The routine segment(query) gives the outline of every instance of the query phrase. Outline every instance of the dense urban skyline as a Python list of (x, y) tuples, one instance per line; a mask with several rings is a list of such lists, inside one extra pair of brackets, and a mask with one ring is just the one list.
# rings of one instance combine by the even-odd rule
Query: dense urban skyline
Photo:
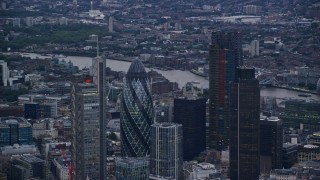
[(158, 179), (218, 179), (223, 180), (320, 179), (320, 60), (320, 4), (315, 0), (252, 0), (213, 0), (156, 1), (152, 0), (91, 0), (48, 1), (36, 0), (0, 0), (0, 179), (58, 179), (62, 180), (83, 179), (133, 180)]

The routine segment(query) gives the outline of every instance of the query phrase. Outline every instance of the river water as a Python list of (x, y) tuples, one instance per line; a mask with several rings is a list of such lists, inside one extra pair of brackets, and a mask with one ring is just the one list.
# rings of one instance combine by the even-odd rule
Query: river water
[[(208, 88), (209, 86), (208, 80), (203, 77), (194, 74), (188, 71), (174, 70), (163, 71), (156, 69), (152, 69), (162, 74), (166, 78), (172, 82), (177, 82), (180, 88), (188, 82), (194, 81), (198, 82), (197, 86), (200, 88)], [(320, 101), (320, 95), (312, 95), (309, 97), (302, 97), (298, 96), (300, 92), (290, 90), (275, 88), (262, 88), (260, 91), (260, 95), (263, 96), (275, 97), (280, 100), (295, 99), (303, 99), (309, 101), (315, 100)], [(66, 62), (71, 61), (74, 65), (79, 67), (81, 69), (86, 67), (90, 67), (92, 63), (92, 58), (88, 57), (73, 56), (69, 56), (64, 58), (59, 58), (60, 60), (64, 59)], [(120, 61), (116, 60), (107, 59), (106, 63), (108, 67), (115, 71), (120, 71), (127, 72), (131, 63), (131, 62)], [(48, 58), (48, 56), (43, 56), (39, 54), (31, 53), (23, 53), (22, 56), (33, 58)], [(147, 71), (150, 71), (150, 68), (146, 68)]]

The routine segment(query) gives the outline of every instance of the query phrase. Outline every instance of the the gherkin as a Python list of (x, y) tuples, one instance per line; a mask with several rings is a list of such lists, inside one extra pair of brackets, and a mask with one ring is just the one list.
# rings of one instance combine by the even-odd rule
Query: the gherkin
[(151, 86), (147, 74), (143, 65), (139, 60), (135, 60), (131, 65), (127, 73), (126, 77), (124, 81), (124, 87), (122, 96), (120, 121), (121, 123), (121, 152), (123, 157), (139, 157), (148, 155), (150, 151), (150, 127), (153, 122), (153, 105), (151, 93)]

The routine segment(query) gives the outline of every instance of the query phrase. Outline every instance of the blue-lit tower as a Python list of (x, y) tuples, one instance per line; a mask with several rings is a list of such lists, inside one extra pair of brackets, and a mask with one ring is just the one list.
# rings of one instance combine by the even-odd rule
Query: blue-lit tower
[(143, 65), (139, 60), (135, 60), (131, 65), (124, 80), (124, 87), (122, 97), (120, 117), (121, 131), (121, 152), (123, 157), (139, 157), (146, 156), (150, 151), (150, 127), (153, 122), (153, 103), (151, 93), (151, 86), (147, 74)]

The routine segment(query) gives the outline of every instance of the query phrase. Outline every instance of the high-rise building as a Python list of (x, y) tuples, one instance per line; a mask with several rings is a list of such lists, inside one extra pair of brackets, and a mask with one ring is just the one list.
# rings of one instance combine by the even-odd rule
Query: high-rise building
[(209, 147), (213, 148), (217, 150), (225, 150), (229, 143), (229, 117), (228, 119), (229, 112), (228, 107), (230, 87), (230, 82), (233, 82), (235, 78), (235, 69), (242, 61), (241, 38), (241, 34), (237, 32), (228, 32), (216, 31), (212, 33), (212, 44), (209, 50), (209, 90), (210, 88), (209, 97), (209, 136), (210, 138), (209, 143)]
[(151, 139), (150, 164), (150, 173), (152, 177), (159, 177), (163, 178), (181, 180), (183, 179), (183, 173), (182, 169), (183, 159), (183, 146), (182, 142), (183, 138), (183, 132), (181, 124), (167, 123), (156, 123), (151, 126)]
[(237, 80), (230, 85), (230, 180), (255, 180), (259, 179), (260, 166), (259, 149), (260, 151), (259, 140), (259, 132), (260, 110), (260, 96), (259, 81), (255, 77), (255, 69), (242, 69), (238, 68), (236, 73)]
[(33, 17), (26, 17), (26, 25), (29, 27), (33, 26), (34, 22)]
[(6, 62), (2, 60), (0, 60), (0, 87), (2, 86), (6, 86), (8, 85), (9, 75), (9, 70), (7, 66), (7, 62)]
[(282, 168), (282, 156), (283, 134), (283, 125), (281, 120), (277, 117), (272, 117), (260, 116), (260, 172), (264, 174), (268, 174), (272, 169), (278, 169)]
[(115, 176), (117, 180), (144, 180), (149, 179), (149, 159), (144, 157), (130, 157), (128, 158), (117, 158), (115, 162)]
[(247, 5), (243, 7), (243, 12), (246, 14), (255, 14), (259, 11), (259, 7), (255, 5)]
[(139, 60), (135, 60), (131, 65), (124, 80), (124, 87), (122, 97), (121, 107), (120, 112), (120, 121), (121, 143), (121, 152), (123, 157), (139, 157), (148, 155), (150, 152), (150, 127), (153, 122), (153, 100), (152, 100), (150, 84), (147, 74), (143, 65)]
[(92, 68), (93, 82), (96, 86), (99, 94), (99, 120), (100, 146), (100, 177), (106, 177), (106, 160), (107, 162), (106, 155), (106, 127), (107, 123), (106, 114), (106, 66), (106, 59), (103, 57), (98, 56), (98, 57), (93, 58), (92, 63)]
[(20, 27), (21, 26), (21, 22), (20, 24), (21, 21), (20, 18), (13, 18), (13, 27)]
[(108, 28), (109, 32), (113, 32), (113, 17), (109, 17), (108, 23), (109, 22), (108, 24)]
[(257, 40), (253, 40), (250, 45), (250, 52), (251, 56), (259, 56), (259, 41)]
[(183, 128), (183, 160), (191, 160), (198, 155), (201, 151), (205, 150), (206, 144), (206, 98), (199, 98), (193, 97), (195, 98), (180, 98), (174, 99), (174, 123), (182, 124)]
[(21, 117), (1, 117), (0, 120), (0, 147), (3, 146), (18, 144), (31, 144), (33, 143), (32, 134), (32, 127), (30, 123), (25, 119)]
[(319, 94), (320, 92), (320, 77), (319, 80), (318, 79), (316, 89)]
[(73, 123), (73, 152), (72, 150), (73, 155), (75, 170), (75, 179), (86, 179), (87, 176), (91, 179), (100, 179), (100, 137), (100, 113), (99, 115), (100, 107), (99, 94), (95, 85), (91, 83), (80, 83), (76, 84), (73, 84), (72, 89), (71, 100), (71, 104)]

